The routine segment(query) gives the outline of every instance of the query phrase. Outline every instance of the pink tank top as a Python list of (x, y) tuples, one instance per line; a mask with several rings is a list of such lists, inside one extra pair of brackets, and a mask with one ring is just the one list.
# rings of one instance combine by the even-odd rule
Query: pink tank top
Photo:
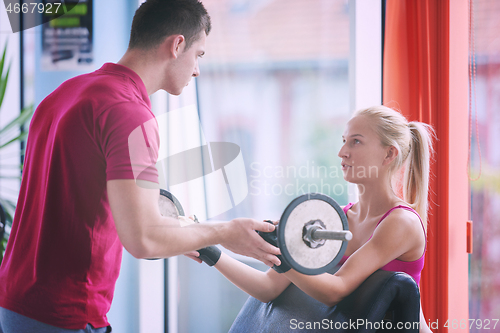
[[(424, 251), (421, 257), (414, 261), (403, 261), (395, 259), (380, 268), (387, 271), (399, 271), (404, 272), (413, 277), (418, 285), (420, 280), (422, 270), (424, 266), (424, 261), (426, 248), (426, 244)], [(394, 210), (399, 208), (414, 212), (418, 216), (423, 228), (424, 232), (424, 236), (426, 237), (425, 229), (422, 221), (420, 217), (417, 212), (413, 209), (406, 206), (400, 205), (390, 209), (388, 212), (386, 212), (377, 224), (377, 226)], [(355, 203), (350, 203), (343, 209), (347, 216), (347, 212)], [(347, 260), (349, 256), (344, 256), (339, 263), (340, 266)], [(370, 237), (370, 240), (373, 235)]]

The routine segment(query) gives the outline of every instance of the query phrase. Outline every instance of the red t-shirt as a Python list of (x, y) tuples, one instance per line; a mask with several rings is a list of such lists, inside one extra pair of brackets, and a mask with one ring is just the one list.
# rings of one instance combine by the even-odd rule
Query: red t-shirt
[[(108, 63), (95, 72), (73, 78), (65, 82), (41, 102), (33, 116), (27, 143), (25, 163), (17, 207), (10, 237), (0, 271), (0, 306), (47, 324), (68, 329), (83, 329), (89, 323), (96, 327), (108, 326), (106, 315), (110, 307), (122, 257), (122, 245), (118, 237), (107, 197), (106, 182), (115, 179), (141, 179), (159, 183), (155, 165), (158, 154), (159, 137), (157, 123), (150, 109), (150, 102), (145, 86), (137, 74), (124, 66)], [(144, 134), (142, 143), (135, 145), (136, 160), (141, 153), (137, 150), (146, 143), (142, 162), (150, 165), (140, 168), (141, 172), (135, 177), (131, 164), (129, 135), (138, 129)]]

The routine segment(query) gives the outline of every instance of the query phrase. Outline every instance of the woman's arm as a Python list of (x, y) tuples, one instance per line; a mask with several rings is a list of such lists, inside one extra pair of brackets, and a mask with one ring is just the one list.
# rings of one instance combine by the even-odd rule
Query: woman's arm
[(334, 306), (353, 291), (374, 272), (393, 260), (414, 249), (420, 245), (420, 239), (418, 235), (422, 233), (420, 223), (417, 216), (412, 213), (401, 210), (396, 210), (388, 216), (376, 229), (371, 239), (351, 255), (335, 275), (324, 274), (316, 276), (309, 276), (301, 274), (293, 270), (288, 271), (285, 275), (294, 284), (312, 297), (329, 306)]
[(224, 253), (222, 253), (220, 258), (214, 266), (229, 280), (239, 288), (255, 298), (265, 303), (266, 303), (274, 299), (282, 293), (288, 286), (290, 282), (287, 278), (271, 269), (265, 272), (260, 271), (241, 262), (231, 257)]

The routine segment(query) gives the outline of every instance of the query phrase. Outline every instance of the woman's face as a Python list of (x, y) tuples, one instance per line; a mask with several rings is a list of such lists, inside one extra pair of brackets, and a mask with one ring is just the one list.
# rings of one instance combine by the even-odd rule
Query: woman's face
[(347, 124), (346, 129), (342, 137), (344, 143), (338, 154), (342, 160), (341, 164), (343, 172), (344, 179), (352, 183), (360, 184), (380, 178), (387, 168), (384, 164), (388, 151), (388, 147), (384, 147), (375, 131), (371, 128), (370, 119), (365, 116), (358, 116), (351, 119)]

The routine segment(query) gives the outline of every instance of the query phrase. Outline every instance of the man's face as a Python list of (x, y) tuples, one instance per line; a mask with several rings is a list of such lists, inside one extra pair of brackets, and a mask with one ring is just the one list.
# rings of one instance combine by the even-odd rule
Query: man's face
[(165, 90), (174, 95), (179, 95), (182, 91), (189, 83), (192, 77), (197, 77), (200, 73), (198, 63), (198, 59), (204, 55), (205, 51), (206, 34), (205, 31), (201, 31), (197, 40), (191, 44), (187, 51), (185, 48), (185, 41), (179, 45), (179, 52), (177, 57), (172, 64), (172, 70), (168, 82), (165, 82)]

